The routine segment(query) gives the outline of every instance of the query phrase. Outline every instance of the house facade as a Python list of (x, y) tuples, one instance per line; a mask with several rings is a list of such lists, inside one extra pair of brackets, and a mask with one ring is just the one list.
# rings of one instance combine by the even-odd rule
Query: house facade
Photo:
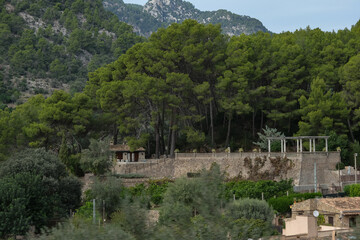
[(133, 151), (132, 152), (130, 146), (124, 144), (115, 144), (117, 145), (110, 144), (110, 151), (113, 152), (114, 152), (114, 158), (115, 158), (117, 162), (144, 162), (145, 160), (145, 149), (143, 148), (139, 148)]
[(316, 210), (321, 218), (323, 217), (325, 221), (325, 225), (327, 225), (342, 228), (348, 228), (356, 226), (356, 219), (360, 214), (360, 197), (344, 197), (340, 198), (326, 198), (310, 199), (300, 202), (292, 204), (292, 218), (296, 218), (296, 216), (313, 216), (314, 211)]

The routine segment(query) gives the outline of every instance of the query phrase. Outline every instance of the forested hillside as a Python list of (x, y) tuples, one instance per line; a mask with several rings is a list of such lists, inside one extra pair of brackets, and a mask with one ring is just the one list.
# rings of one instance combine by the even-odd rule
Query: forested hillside
[[(345, 155), (350, 142), (355, 142), (360, 136), (358, 120), (358, 101), (359, 75), (360, 25), (359, 21), (350, 31), (346, 29), (338, 32), (323, 32), (318, 29), (308, 29), (272, 35), (260, 32), (254, 35), (229, 38), (221, 33), (220, 27), (200, 25), (194, 21), (188, 20), (181, 24), (175, 24), (152, 35), (146, 43), (136, 45), (114, 63), (91, 74), (84, 93), (98, 101), (103, 111), (113, 117), (115, 123), (119, 128), (119, 139), (125, 138), (132, 144), (136, 140), (144, 147), (148, 138), (154, 143), (151, 151), (172, 153), (176, 148), (191, 150), (197, 147), (209, 151), (213, 148), (230, 146), (234, 151), (240, 147), (249, 149), (260, 131), (267, 125), (276, 128), (287, 136), (298, 135), (332, 135), (332, 150), (341, 147)], [(317, 144), (317, 148), (321, 151), (324, 146)]]
[(187, 19), (194, 19), (201, 23), (206, 24), (210, 23), (215, 24), (220, 24), (224, 33), (230, 35), (251, 34), (259, 31), (268, 32), (268, 31), (259, 20), (246, 16), (235, 14), (229, 11), (224, 10), (210, 11), (202, 11), (194, 7), (194, 5), (187, 1), (179, 0), (165, 1), (167, 0), (149, 0), (144, 6), (133, 4), (127, 4), (122, 1), (124, 0), (103, 0), (104, 7), (118, 16), (120, 20), (134, 26), (134, 30), (141, 35), (148, 37), (160, 27), (166, 27), (173, 23), (180, 23)]
[[(352, 152), (360, 150), (358, 142), (360, 135), (359, 123), (360, 61), (360, 21), (350, 29), (333, 32), (323, 32), (318, 29), (307, 29), (273, 35), (261, 32), (253, 35), (243, 35), (230, 38), (221, 33), (220, 26), (198, 24), (195, 20), (187, 20), (180, 24), (174, 24), (153, 34), (147, 42), (136, 44), (114, 62), (91, 73), (83, 93), (72, 95), (61, 90), (46, 98), (40, 94), (12, 110), (8, 109), (0, 110), (0, 148), (2, 160), (12, 152), (25, 147), (44, 147), (58, 152), (61, 159), (73, 172), (81, 172), (80, 162), (82, 150), (88, 148), (91, 139), (103, 139), (110, 135), (116, 142), (127, 142), (133, 148), (144, 146), (149, 154), (173, 154), (176, 149), (183, 151), (209, 151), (230, 146), (232, 151), (239, 149), (252, 150), (260, 132), (267, 126), (274, 128), (288, 136), (297, 135), (330, 135), (329, 146), (331, 151), (341, 147), (343, 160), (348, 161)], [(317, 151), (323, 151), (323, 143), (316, 143)]]
[(143, 39), (133, 33), (132, 27), (119, 21), (116, 16), (104, 10), (101, 1), (78, 0), (74, 1), (20, 0), (1, 0), (0, 29), (0, 104), (22, 103), (29, 96), (40, 93), (49, 94), (55, 89), (65, 89), (75, 92), (82, 91), (87, 78), (87, 73), (115, 60), (130, 47)]

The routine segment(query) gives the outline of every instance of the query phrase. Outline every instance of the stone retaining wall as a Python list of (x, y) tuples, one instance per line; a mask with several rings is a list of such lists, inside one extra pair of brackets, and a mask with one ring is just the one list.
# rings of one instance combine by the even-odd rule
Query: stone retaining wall
[(259, 180), (260, 179), (267, 179), (276, 180), (293, 178), (295, 185), (301, 185), (314, 184), (314, 162), (316, 162), (317, 168), (317, 184), (332, 184), (333, 179), (329, 176), (328, 172), (335, 169), (336, 163), (340, 161), (340, 152), (292, 153), (262, 153), (252, 152), (250, 153), (177, 153), (175, 158), (150, 159), (142, 163), (117, 163), (114, 169), (115, 172), (121, 174), (136, 173), (144, 175), (150, 178), (177, 178), (185, 176), (189, 173), (199, 172), (203, 169), (209, 169), (214, 162), (220, 166), (221, 170), (225, 172), (228, 178), (232, 178), (239, 177), (245, 179)]

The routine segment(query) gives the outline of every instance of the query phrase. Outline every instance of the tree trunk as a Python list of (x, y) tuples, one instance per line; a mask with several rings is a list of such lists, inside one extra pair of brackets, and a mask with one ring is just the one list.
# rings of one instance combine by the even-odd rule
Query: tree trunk
[(261, 117), (260, 130), (264, 129), (263, 128), (263, 111), (261, 111)]
[(119, 132), (116, 122), (113, 127), (114, 127), (113, 132), (113, 144), (116, 145), (117, 144), (118, 132)]
[(173, 158), (175, 157), (175, 153), (176, 137), (176, 131), (173, 127), (171, 137), (171, 146), (170, 153), (170, 157)]
[(165, 150), (165, 143), (164, 136), (164, 132), (165, 122), (164, 124), (165, 118), (165, 105), (163, 101), (163, 106), (161, 120), (160, 130), (161, 136), (161, 154), (164, 154)]
[(349, 117), (347, 120), (347, 122), (349, 130), (352, 140), (352, 142), (355, 142), (355, 140), (351, 126)]
[(209, 128), (209, 123), (208, 116), (207, 107), (205, 107), (205, 111), (206, 121), (206, 129), (208, 132)]
[(254, 109), (252, 116), (252, 135), (254, 139), (255, 137), (255, 119), (256, 113)]
[(292, 132), (291, 131), (291, 118), (290, 116), (288, 123), (288, 133)]
[(155, 153), (157, 160), (160, 156), (159, 155), (159, 144), (160, 140), (159, 131), (159, 119), (158, 116), (156, 121), (155, 128), (155, 140), (156, 142)]
[(228, 147), (229, 145), (229, 140), (230, 136), (231, 126), (232, 115), (230, 115), (228, 119), (228, 125), (227, 134), (226, 138), (225, 147)]
[(213, 120), (213, 116), (212, 101), (210, 101), (210, 122), (211, 138), (211, 146), (214, 147), (214, 133)]
[(174, 114), (172, 110), (172, 112), (170, 122), (169, 128), (169, 132), (167, 144), (167, 149), (166, 154), (170, 154), (170, 147), (171, 141), (171, 137), (173, 133), (172, 126), (173, 128), (173, 120), (174, 116), (173, 116)]

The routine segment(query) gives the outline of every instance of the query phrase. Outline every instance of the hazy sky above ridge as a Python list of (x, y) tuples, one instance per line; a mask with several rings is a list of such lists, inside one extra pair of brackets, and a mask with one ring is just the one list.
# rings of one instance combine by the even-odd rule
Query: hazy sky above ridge
[[(260, 20), (266, 28), (273, 32), (278, 33), (285, 31), (292, 31), (309, 26), (313, 29), (318, 28), (327, 31), (337, 30), (346, 28), (350, 29), (356, 22), (360, 20), (360, 0), (273, 0), (213, 0), (188, 0), (198, 9), (204, 11), (211, 11), (221, 9), (225, 9), (240, 15), (246, 15)], [(148, 0), (124, 0), (125, 3), (134, 3), (144, 5)]]

